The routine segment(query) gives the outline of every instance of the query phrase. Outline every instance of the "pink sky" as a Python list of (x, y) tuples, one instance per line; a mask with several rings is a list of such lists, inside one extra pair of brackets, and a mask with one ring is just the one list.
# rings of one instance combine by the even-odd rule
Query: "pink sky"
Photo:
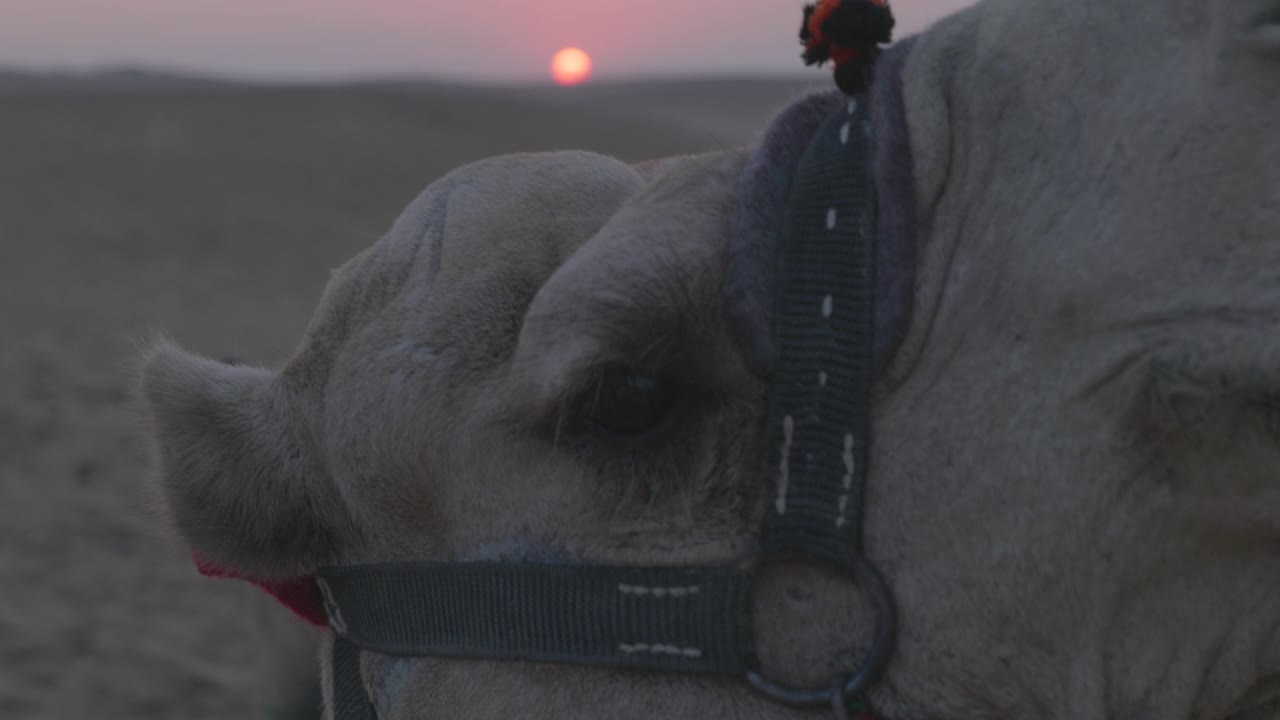
[[(726, 72), (788, 73), (801, 71), (797, 34), (803, 0), (355, 0), (0, 0), (0, 65), (77, 69), (128, 64), (261, 78), (316, 79), (405, 73), (480, 80), (535, 80), (547, 77), (548, 58), (560, 47), (579, 45), (595, 59), (596, 78)], [(898, 38), (921, 29), (934, 20), (969, 4), (974, 0), (897, 0)]]

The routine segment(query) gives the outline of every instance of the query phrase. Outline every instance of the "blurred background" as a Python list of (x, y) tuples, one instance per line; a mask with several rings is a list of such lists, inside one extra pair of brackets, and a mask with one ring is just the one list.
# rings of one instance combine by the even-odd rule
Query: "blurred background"
[[(509, 152), (584, 148), (635, 161), (749, 143), (771, 114), (809, 87), (830, 87), (829, 70), (803, 69), (797, 36), (803, 3), (786, 0), (569, 0), (452, 2), (391, 0), (0, 0), (0, 718), (315, 718), (314, 634), (245, 584), (199, 578), (184, 551), (158, 526), (144, 489), (149, 463), (131, 404), (131, 363), (148, 339), (163, 332), (194, 351), (268, 366), (281, 362), (299, 338), (331, 270), (375, 240), (412, 196), (449, 169), (483, 157)], [(969, 0), (897, 0), (898, 38), (915, 32)]]

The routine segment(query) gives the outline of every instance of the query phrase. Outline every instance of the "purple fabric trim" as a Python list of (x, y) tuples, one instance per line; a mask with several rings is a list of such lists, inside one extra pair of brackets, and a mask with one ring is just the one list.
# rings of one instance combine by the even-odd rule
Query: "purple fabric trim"
[(883, 374), (907, 334), (914, 304), (914, 274), (916, 258), (916, 210), (913, 169), (903, 95), (902, 71), (915, 40), (914, 36), (898, 43), (882, 54), (877, 66), (877, 83), (872, 87), (873, 101), (872, 116), (876, 134), (874, 169), (878, 195), (878, 242), (876, 248), (876, 296), (874, 373), (877, 378)]
[[(839, 90), (806, 96), (781, 112), (770, 125), (737, 180), (726, 262), (725, 309), (732, 333), (750, 369), (767, 379), (775, 360), (771, 326), (776, 283), (776, 259), (786, 222), (791, 180), (800, 158), (820, 124), (849, 100)], [(913, 177), (902, 96), (902, 68), (914, 40), (906, 39), (886, 50), (877, 64), (875, 83), (872, 88), (873, 116), (876, 131), (875, 168), (879, 224), (876, 265), (875, 373), (883, 372), (906, 333), (911, 314), (915, 254)]]
[(734, 195), (734, 210), (730, 220), (725, 287), (726, 311), (731, 331), (752, 372), (767, 377), (776, 357), (770, 330), (777, 270), (776, 259), (786, 218), (791, 179), (800, 158), (818, 127), (845, 102), (844, 96), (837, 91), (808, 96), (791, 105), (772, 121), (763, 138), (738, 177)]

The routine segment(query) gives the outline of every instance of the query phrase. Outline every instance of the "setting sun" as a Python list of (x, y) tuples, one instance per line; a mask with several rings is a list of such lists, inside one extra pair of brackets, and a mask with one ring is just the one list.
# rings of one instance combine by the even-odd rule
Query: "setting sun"
[(590, 78), (592, 71), (592, 62), (587, 53), (578, 48), (565, 48), (558, 51), (553, 57), (551, 63), (551, 74), (554, 81), (561, 85), (572, 85), (579, 84)]

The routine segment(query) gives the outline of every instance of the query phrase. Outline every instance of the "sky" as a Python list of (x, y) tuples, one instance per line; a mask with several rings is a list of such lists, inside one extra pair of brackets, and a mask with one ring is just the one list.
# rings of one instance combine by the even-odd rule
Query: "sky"
[[(797, 34), (805, 0), (349, 0), (0, 0), (0, 65), (31, 69), (80, 70), (125, 66), (186, 71), (253, 79), (318, 80), (394, 75), (421, 75), (472, 81), (521, 82), (547, 80), (549, 58), (561, 47), (578, 46), (592, 55), (596, 79), (729, 73), (789, 74), (802, 72)], [(917, 31), (938, 18), (970, 4), (973, 0), (899, 0), (893, 5), (898, 21), (897, 38)]]

